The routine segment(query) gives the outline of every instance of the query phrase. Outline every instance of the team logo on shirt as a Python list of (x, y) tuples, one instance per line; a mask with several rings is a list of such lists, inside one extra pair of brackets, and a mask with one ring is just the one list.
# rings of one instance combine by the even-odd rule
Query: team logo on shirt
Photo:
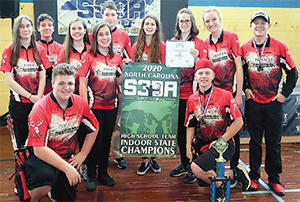
[(8, 55), (4, 55), (2, 59), (2, 62), (5, 66), (6, 62), (5, 64), (5, 60), (7, 56)]
[(41, 124), (42, 126), (43, 121), (40, 121), (35, 124), (34, 125), (34, 121), (31, 121), (30, 123), (30, 127), (31, 125), (34, 129), (35, 133), (39, 135), (40, 134), (39, 127)]

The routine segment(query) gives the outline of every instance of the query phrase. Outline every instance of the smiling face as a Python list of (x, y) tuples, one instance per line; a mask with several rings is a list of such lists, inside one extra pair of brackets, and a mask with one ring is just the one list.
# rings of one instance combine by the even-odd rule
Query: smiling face
[(33, 32), (33, 27), (31, 23), (31, 22), (26, 19), (22, 19), (22, 20), (19, 26), (19, 34), (21, 39), (30, 39)]
[(73, 93), (74, 92), (75, 84), (75, 80), (74, 75), (56, 75), (53, 81), (52, 82), (53, 93), (55, 97), (59, 103), (68, 101), (68, 100)]
[(37, 28), (41, 35), (41, 39), (44, 40), (48, 40), (49, 38), (52, 39), (52, 35), (54, 31), (54, 29), (53, 22), (48, 19), (44, 19), (46, 20), (41, 21), (39, 26)]
[(221, 25), (221, 19), (219, 17), (217, 12), (215, 11), (210, 11), (205, 14), (204, 14), (203, 18), (204, 20), (204, 24), (208, 31), (212, 33), (218, 32), (222, 28)]
[(195, 77), (198, 83), (200, 90), (204, 92), (205, 91), (209, 89), (211, 87), (213, 79), (214, 79), (215, 75), (214, 71), (210, 68), (201, 68), (195, 72)]
[(267, 35), (268, 29), (270, 28), (271, 24), (268, 23), (265, 19), (261, 17), (258, 17), (254, 19), (250, 25), (250, 27), (255, 37), (266, 37)]
[(155, 33), (157, 29), (156, 23), (155, 20), (149, 17), (146, 19), (145, 20), (143, 25), (143, 29), (147, 37), (148, 36), (153, 36)]
[(70, 34), (73, 40), (75, 41), (79, 41), (83, 40), (84, 36), (86, 32), (86, 30), (80, 21), (77, 21), (73, 23), (72, 24), (70, 27)]
[(109, 8), (106, 8), (103, 13), (103, 20), (108, 23), (109, 23), (112, 29), (116, 26), (117, 20), (117, 11)]
[(111, 34), (109, 28), (110, 27), (104, 26), (100, 28), (98, 32), (97, 37), (98, 48), (101, 49), (106, 49), (110, 46), (111, 42)]
[(189, 34), (191, 30), (192, 24), (190, 15), (188, 13), (184, 13), (180, 15), (178, 19), (179, 23), (179, 28), (182, 34)]

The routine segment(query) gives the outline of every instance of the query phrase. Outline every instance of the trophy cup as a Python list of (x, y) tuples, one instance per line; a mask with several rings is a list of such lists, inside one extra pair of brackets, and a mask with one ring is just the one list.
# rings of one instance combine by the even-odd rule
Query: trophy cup
[(226, 202), (229, 202), (230, 200), (230, 184), (231, 178), (228, 176), (224, 176), (225, 169), (225, 165), (223, 164), (227, 161), (223, 158), (223, 153), (227, 150), (228, 146), (228, 143), (223, 139), (225, 138), (221, 137), (215, 142), (214, 147), (219, 154), (219, 158), (215, 159), (216, 161), (216, 177), (213, 176), (209, 178), (211, 180), (212, 184), (211, 183), (212, 189), (211, 202), (215, 202), (216, 194), (216, 181), (226, 181)]

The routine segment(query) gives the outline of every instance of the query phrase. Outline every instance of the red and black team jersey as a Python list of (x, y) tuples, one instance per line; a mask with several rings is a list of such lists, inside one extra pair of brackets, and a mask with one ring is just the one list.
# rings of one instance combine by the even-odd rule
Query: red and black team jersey
[(102, 55), (98, 50), (95, 58), (92, 53), (88, 51), (83, 56), (81, 63), (81, 67), (78, 71), (78, 75), (84, 77), (88, 78), (88, 87), (90, 88), (92, 95), (89, 94), (90, 100), (90, 105), (92, 109), (112, 109), (116, 108), (116, 101), (115, 103), (116, 95), (117, 79), (122, 73), (122, 57), (118, 53), (114, 52), (114, 57), (110, 59), (110, 53), (106, 56)]
[(233, 93), (234, 79), (236, 71), (235, 63), (234, 62), (234, 58), (238, 57), (241, 54), (239, 41), (237, 36), (235, 33), (223, 30), (221, 35), (218, 40), (216, 44), (213, 43), (212, 38), (211, 40), (212, 35), (204, 41), (207, 48), (208, 53), (207, 58), (213, 62), (216, 75), (213, 81), (214, 86), (227, 90)]
[[(180, 99), (188, 99), (188, 98), (192, 93), (193, 95), (193, 90), (194, 72), (194, 67), (185, 67), (181, 69), (181, 73), (180, 92)], [(195, 38), (189, 37), (187, 41), (194, 41), (195, 43), (195, 50), (196, 48), (199, 52), (199, 59), (203, 58), (204, 56), (205, 58), (207, 57), (206, 52), (204, 48), (204, 44), (203, 40), (197, 37)], [(180, 40), (174, 37), (170, 39), (173, 40)]]
[[(41, 39), (41, 40), (36, 43), (42, 46), (46, 49), (47, 55), (48, 58), (52, 67), (54, 66), (58, 58), (59, 54), (60, 53), (63, 46), (59, 43), (53, 40), (52, 40), (47, 43), (47, 41)], [(52, 91), (51, 78), (50, 76), (49, 79), (46, 80), (46, 84), (44, 92), (44, 96), (45, 95)]]
[[(187, 103), (186, 116), (184, 125), (187, 127), (197, 127), (197, 133), (198, 137), (205, 141), (212, 141), (217, 139), (223, 135), (228, 127), (231, 120), (242, 116), (242, 115), (235, 100), (230, 92), (216, 87), (211, 88), (203, 94), (198, 91), (193, 94), (188, 98)], [(211, 96), (209, 101), (207, 107), (204, 118), (205, 122), (205, 127), (199, 127), (199, 121), (203, 114), (200, 106), (200, 102), (199, 95), (201, 98), (203, 108), (204, 107), (209, 97), (211, 90), (212, 90)]]
[[(163, 42), (160, 43), (160, 47), (161, 63), (164, 64), (165, 64), (166, 56), (166, 44)], [(148, 54), (149, 50), (149, 46), (148, 48), (146, 41), (144, 47), (144, 53), (142, 58), (142, 62), (147, 62)], [(133, 50), (133, 54), (131, 59), (133, 59), (135, 50), (137, 43), (136, 41), (133, 45), (132, 50)]]
[[(246, 86), (245, 88), (250, 88), (252, 92), (255, 97), (251, 98), (256, 102), (264, 104), (265, 103), (269, 103), (278, 93), (282, 93), (284, 87), (282, 88), (284, 80), (282, 69), (284, 69), (287, 73), (296, 67), (289, 50), (286, 45), (282, 42), (268, 35), (264, 52), (261, 58), (261, 65), (259, 62), (258, 55), (254, 46), (252, 39), (243, 44), (241, 48), (244, 68), (246, 70), (245, 75), (248, 74), (247, 78), (244, 82)], [(257, 47), (261, 55), (263, 47)], [(288, 94), (287, 93), (283, 93), (287, 98)], [(260, 65), (262, 69), (259, 70)]]
[(45, 48), (47, 52), (47, 56), (52, 66), (55, 64), (61, 51), (63, 46), (59, 43), (53, 40), (47, 43), (47, 41), (43, 40), (41, 40), (37, 42), (37, 43)]
[(36, 103), (33, 108), (29, 115), (29, 125), (28, 146), (39, 147), (47, 146), (53, 150), (63, 158), (67, 160), (75, 153), (77, 142), (77, 137), (76, 133), (81, 123), (82, 123), (92, 132), (96, 131), (99, 124), (96, 118), (90, 109), (87, 103), (80, 96), (73, 94), (70, 98), (69, 104), (65, 110), (60, 107), (54, 96), (52, 92), (43, 98)]
[[(39, 67), (33, 57), (33, 47), (31, 44), (27, 49), (21, 46), (21, 54), (18, 60), (17, 65), (18, 66), (12, 67), (10, 63), (11, 49), (11, 45), (7, 46), (4, 50), (2, 56), (1, 66), (0, 70), (4, 72), (10, 72), (14, 74), (14, 79), (20, 86), (33, 95), (37, 95), (38, 88), (39, 84), (39, 72), (47, 69), (51, 67), (50, 63), (46, 55), (46, 51), (41, 45), (37, 44), (38, 57), (39, 57), (42, 63)], [(10, 88), (10, 93), (13, 100), (24, 103), (31, 103), (31, 101), (24, 97), (18, 94)]]
[[(89, 51), (91, 46), (87, 44), (85, 44), (85, 46), (81, 53), (80, 51), (79, 53), (72, 45), (70, 52), (70, 60), (69, 64), (73, 67), (76, 73), (75, 74), (75, 88), (74, 92), (75, 94), (79, 94), (79, 79), (78, 70), (81, 64), (81, 60), (85, 52)], [(64, 63), (64, 59), (65, 49), (63, 48), (61, 52), (57, 61), (57, 64)]]
[[(124, 58), (132, 58), (132, 54), (131, 43), (129, 35), (124, 31), (116, 27), (112, 30), (113, 48), (113, 50), (118, 53)], [(93, 31), (90, 35), (90, 40), (92, 43), (93, 39)]]

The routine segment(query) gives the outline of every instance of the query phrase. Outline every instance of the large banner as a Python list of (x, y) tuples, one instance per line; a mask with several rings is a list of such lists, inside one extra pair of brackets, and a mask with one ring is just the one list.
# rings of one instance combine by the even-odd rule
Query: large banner
[(120, 140), (120, 153), (122, 156), (161, 157), (176, 157), (177, 147), (178, 108), (179, 102), (180, 76), (180, 68), (169, 68), (162, 64), (144, 63), (136, 63), (132, 62), (123, 67), (123, 88), (121, 104), (121, 117)]
[[(95, 24), (102, 19), (102, 13), (101, 8), (105, 0), (57, 0), (57, 9), (58, 31), (58, 35), (66, 35), (68, 27), (70, 21), (74, 19), (79, 18), (83, 19), (86, 23), (90, 32)], [(118, 16), (117, 27), (127, 32), (131, 36), (137, 36), (141, 27), (141, 23), (145, 15), (152, 14), (160, 18), (160, 10), (161, 0), (114, 0), (115, 3), (118, 10), (117, 11)]]

